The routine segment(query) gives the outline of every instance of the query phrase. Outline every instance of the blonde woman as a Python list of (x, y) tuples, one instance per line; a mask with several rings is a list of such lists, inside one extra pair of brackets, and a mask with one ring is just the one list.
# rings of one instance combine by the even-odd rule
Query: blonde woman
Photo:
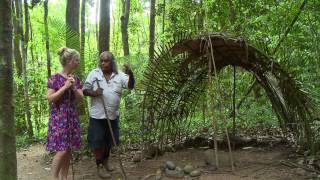
[(68, 48), (61, 48), (58, 53), (62, 67), (62, 71), (49, 77), (48, 82), (47, 98), (50, 104), (50, 109), (48, 133), (46, 149), (52, 152), (56, 152), (52, 164), (52, 175), (54, 180), (67, 180), (68, 171), (71, 158), (71, 150), (80, 150), (80, 126), (79, 119), (76, 108), (76, 100), (83, 99), (82, 86), (79, 77), (73, 75), (74, 70), (79, 67), (80, 54), (76, 50)]

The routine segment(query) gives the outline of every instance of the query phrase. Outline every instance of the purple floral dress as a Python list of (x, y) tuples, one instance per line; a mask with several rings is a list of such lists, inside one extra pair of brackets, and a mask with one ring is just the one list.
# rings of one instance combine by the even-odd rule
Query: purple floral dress
[[(75, 95), (73, 91), (66, 91), (61, 97), (59, 101), (50, 104), (51, 109), (49, 119), (49, 123), (46, 149), (49, 151), (57, 151), (76, 150), (80, 150), (80, 126), (79, 119), (76, 107)], [(48, 88), (56, 90), (56, 91), (62, 87), (63, 87), (66, 80), (67, 79), (60, 74), (56, 74), (51, 76), (48, 80)], [(75, 77), (76, 87), (77, 89), (81, 89), (82, 85), (79, 77)]]

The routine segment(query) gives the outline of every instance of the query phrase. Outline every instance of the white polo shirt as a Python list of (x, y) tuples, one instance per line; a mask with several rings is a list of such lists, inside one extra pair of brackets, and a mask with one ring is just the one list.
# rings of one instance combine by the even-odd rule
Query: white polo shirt
[[(124, 88), (128, 88), (128, 84), (129, 76), (121, 72), (117, 73), (119, 74), (112, 73), (111, 77), (109, 81), (106, 80), (101, 69), (97, 68), (92, 70), (87, 77), (82, 90), (89, 89), (96, 90), (98, 87), (96, 81), (99, 81), (100, 86), (103, 90), (103, 97), (107, 111), (108, 119), (115, 120), (119, 114), (119, 110), (122, 91)], [(105, 119), (106, 117), (102, 101), (100, 96), (96, 97), (91, 97), (90, 117), (97, 119)]]

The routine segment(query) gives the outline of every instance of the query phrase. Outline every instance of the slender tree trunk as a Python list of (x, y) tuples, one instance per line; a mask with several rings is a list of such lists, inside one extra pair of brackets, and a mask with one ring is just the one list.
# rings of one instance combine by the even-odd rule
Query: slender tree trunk
[(165, 21), (166, 7), (166, 0), (163, 0), (163, 10), (162, 25), (162, 32), (164, 35), (165, 29)]
[(129, 51), (128, 34), (128, 26), (130, 10), (130, 0), (122, 0), (122, 6), (123, 6), (122, 10), (121, 23), (122, 40), (123, 46), (124, 56), (126, 56), (130, 54)]
[(199, 4), (200, 8), (199, 13), (197, 17), (198, 17), (198, 31), (201, 32), (203, 31), (204, 17), (205, 13), (203, 9), (203, 0), (200, 0), (200, 6)]
[(149, 38), (149, 58), (151, 61), (154, 57), (154, 53), (155, 39), (155, 8), (156, 0), (151, 0), (150, 5), (150, 22), (149, 31), (150, 29)]
[(17, 0), (14, 1), (15, 14), (14, 19), (14, 35), (15, 33), (14, 40), (14, 55), (15, 63), (17, 71), (18, 76), (21, 77), (22, 71), (22, 64), (21, 49), (21, 45), (20, 43), (22, 33), (23, 35), (21, 23), (22, 19), (21, 1)]
[(28, 130), (28, 134), (30, 139), (33, 138), (34, 134), (33, 131), (33, 127), (31, 119), (31, 111), (29, 93), (29, 86), (27, 76), (27, 70), (28, 56), (28, 52), (29, 32), (29, 13), (28, 0), (24, 0), (25, 24), (25, 30), (23, 46), (23, 56), (22, 61), (23, 59), (22, 68), (23, 72), (24, 90), (25, 111), (27, 120)]
[(99, 30), (99, 53), (103, 52), (104, 51), (109, 51), (110, 33), (110, 0), (101, 0), (100, 3), (100, 11)]
[(85, 50), (85, 24), (86, 26), (85, 19), (86, 2), (86, 0), (82, 0), (81, 9), (81, 41), (80, 43), (81, 47), (80, 56), (81, 62), (80, 67), (81, 65), (81, 71), (84, 72), (85, 72), (85, 58), (84, 54)]
[(51, 75), (51, 60), (50, 51), (49, 40), (48, 23), (48, 0), (45, 0), (44, 3), (44, 18), (45, 34), (46, 49), (47, 61), (47, 69), (48, 79)]
[[(33, 68), (34, 66), (35, 68), (35, 63), (34, 48), (34, 44), (30, 46), (31, 60)], [(32, 23), (29, 15), (29, 21), (30, 35), (30, 41), (33, 42), (33, 39), (34, 35), (33, 37), (34, 33), (33, 35)]]
[(12, 102), (13, 94), (13, 87), (12, 52), (12, 42), (13, 38), (12, 31), (12, 4), (10, 0), (1, 0), (0, 3), (0, 95), (1, 93), (0, 100), (0, 180), (17, 180), (17, 163), (16, 154), (15, 127), (14, 110)]
[(97, 45), (97, 50), (99, 47), (99, 16), (100, 12), (99, 14), (100, 6), (100, 0), (96, 0), (96, 14), (95, 18), (96, 22), (95, 27), (95, 33)]

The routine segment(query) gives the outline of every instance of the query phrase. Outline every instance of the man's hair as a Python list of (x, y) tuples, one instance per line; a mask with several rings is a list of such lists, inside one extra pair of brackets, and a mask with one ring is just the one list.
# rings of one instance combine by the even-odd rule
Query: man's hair
[(115, 61), (114, 55), (110, 52), (109, 51), (105, 51), (101, 53), (99, 59), (99, 66), (98, 64), (99, 68), (101, 64), (100, 65), (100, 60), (103, 59), (107, 59), (111, 61), (111, 71), (114, 73), (118, 74), (117, 65)]

